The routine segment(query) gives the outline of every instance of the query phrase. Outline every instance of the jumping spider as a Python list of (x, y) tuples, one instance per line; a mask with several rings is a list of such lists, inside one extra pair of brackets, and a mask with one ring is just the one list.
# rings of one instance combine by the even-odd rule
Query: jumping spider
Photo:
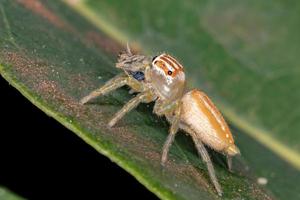
[(194, 89), (185, 93), (185, 75), (183, 67), (177, 60), (169, 55), (164, 53), (153, 58), (142, 55), (133, 55), (127, 44), (127, 51), (119, 55), (118, 61), (116, 67), (122, 69), (122, 73), (109, 80), (104, 86), (92, 92), (81, 100), (82, 105), (86, 103), (97, 96), (104, 95), (125, 85), (129, 86), (133, 92), (139, 93), (128, 102), (125, 105), (122, 109), (118, 111), (108, 124), (109, 128), (113, 126), (127, 113), (141, 103), (148, 103), (155, 101), (153, 112), (159, 116), (165, 116), (171, 126), (169, 130), (169, 134), (163, 147), (161, 162), (162, 166), (166, 162), (169, 149), (178, 130), (182, 129), (192, 137), (198, 152), (207, 166), (211, 180), (218, 194), (222, 196), (222, 190), (216, 177), (213, 165), (204, 144), (219, 152), (227, 156), (227, 162), (229, 170), (231, 170), (232, 162), (232, 157), (240, 153), (236, 145), (229, 128), (221, 114), (206, 94), (198, 89)]

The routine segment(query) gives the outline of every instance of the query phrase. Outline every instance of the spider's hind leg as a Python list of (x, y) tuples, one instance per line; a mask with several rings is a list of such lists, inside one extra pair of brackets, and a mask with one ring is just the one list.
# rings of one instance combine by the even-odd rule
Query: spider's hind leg
[(201, 140), (197, 137), (197, 135), (192, 129), (187, 126), (183, 124), (179, 124), (181, 125), (180, 128), (181, 128), (185, 131), (190, 134), (194, 142), (199, 155), (205, 163), (206, 163), (210, 178), (219, 196), (222, 196), (222, 190), (217, 178), (216, 175), (212, 162), (208, 153), (204, 145)]
[(199, 139), (192, 135), (192, 137), (193, 139), (198, 152), (202, 158), (202, 160), (206, 163), (210, 178), (219, 196), (222, 196), (222, 190), (220, 185), (217, 179), (213, 165), (209, 155), (205, 147), (201, 141)]
[(229, 155), (226, 156), (228, 169), (230, 172), (234, 172), (232, 170), (232, 156), (227, 156)]

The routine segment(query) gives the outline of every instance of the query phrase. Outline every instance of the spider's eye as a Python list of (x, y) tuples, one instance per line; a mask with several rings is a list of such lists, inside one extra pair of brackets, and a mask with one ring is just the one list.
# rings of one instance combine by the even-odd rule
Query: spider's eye
[(169, 74), (167, 75), (172, 75), (173, 72), (171, 71), (166, 72)]
[(155, 59), (156, 58), (159, 56), (154, 56), (152, 59), (153, 62)]

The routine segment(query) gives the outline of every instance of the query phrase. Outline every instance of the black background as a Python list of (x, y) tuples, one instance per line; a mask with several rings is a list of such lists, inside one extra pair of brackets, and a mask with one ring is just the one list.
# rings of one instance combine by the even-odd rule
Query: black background
[(130, 175), (107, 158), (97, 152), (73, 133), (65, 128), (53, 119), (49, 117), (33, 105), (27, 100), (15, 89), (11, 86), (0, 76), (0, 128), (0, 185), (4, 186), (16, 193), (28, 199), (114, 199), (118, 198), (127, 199), (158, 199), (155, 195), (150, 192)]

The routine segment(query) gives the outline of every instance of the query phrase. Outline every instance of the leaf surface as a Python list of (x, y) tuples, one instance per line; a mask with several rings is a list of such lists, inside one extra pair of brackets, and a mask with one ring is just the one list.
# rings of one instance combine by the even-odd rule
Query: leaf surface
[[(0, 24), (0, 74), (15, 87), (34, 104), (68, 128), (101, 153), (107, 156), (134, 176), (150, 190), (163, 199), (218, 199), (208, 176), (206, 167), (198, 157), (189, 137), (180, 133), (171, 149), (168, 165), (163, 169), (160, 165), (161, 149), (168, 133), (168, 125), (165, 120), (152, 115), (152, 105), (142, 105), (122, 119), (114, 129), (106, 129), (107, 120), (133, 96), (128, 93), (128, 88), (123, 88), (104, 97), (98, 98), (89, 105), (83, 106), (78, 103), (81, 98), (118, 73), (114, 66), (117, 52), (124, 48), (119, 44), (128, 38), (137, 39), (135, 45), (145, 52), (170, 51), (182, 61), (186, 66), (191, 85), (207, 88), (207, 92), (219, 98), (219, 102), (226, 102), (224, 108), (232, 94), (227, 92), (237, 92), (238, 88), (236, 82), (234, 88), (223, 87), (216, 89), (218, 85), (232, 85), (230, 69), (221, 71), (222, 67), (217, 67), (211, 72), (212, 66), (235, 66), (232, 70), (241, 66), (229, 64), (235, 63), (236, 59), (228, 54), (215, 38), (201, 26), (192, 26), (199, 22), (198, 13), (193, 11), (190, 15), (176, 16), (166, 8), (167, 4), (158, 8), (143, 3), (133, 2), (125, 5), (114, 1), (106, 2), (102, 5), (88, 0), (85, 5), (85, 15), (94, 15), (91, 9), (102, 15), (92, 21), (102, 25), (102, 32), (63, 3), (54, 1), (27, 1), (23, 0), (13, 1), (4, 0), (0, 4), (1, 17)], [(279, 197), (289, 193), (290, 197), (295, 197), (295, 186), (276, 191), (280, 185), (284, 175), (291, 175), (291, 179), (297, 179), (300, 173), (254, 140), (236, 131), (236, 139), (243, 153), (243, 159), (236, 160), (236, 173), (232, 174), (227, 171), (223, 157), (212, 152), (218, 177), (224, 191), (224, 199), (270, 199), (273, 193)], [(271, 179), (264, 171), (270, 169), (265, 165), (269, 158), (279, 166), (273, 171), (277, 175), (267, 187), (269, 191), (267, 192), (255, 183), (257, 176), (266, 176)], [(152, 17), (164, 11), (168, 11), (160, 23)], [(258, 149), (263, 149), (263, 157), (255, 158)], [(236, 113), (244, 114), (240, 109), (240, 101), (237, 101)], [(171, 31), (177, 26), (178, 30), (188, 27), (183, 33)], [(176, 9), (185, 9), (179, 2), (175, 2)], [(234, 104), (228, 104), (230, 109), (235, 108)], [(224, 79), (218, 79), (222, 71)], [(201, 28), (196, 34), (194, 27)], [(140, 17), (136, 17), (136, 12), (140, 12)], [(191, 45), (183, 45), (188, 40)], [(196, 63), (202, 67), (195, 69)], [(190, 24), (183, 23), (186, 19)], [(249, 147), (249, 141), (253, 144)], [(215, 57), (216, 63), (212, 62)]]

